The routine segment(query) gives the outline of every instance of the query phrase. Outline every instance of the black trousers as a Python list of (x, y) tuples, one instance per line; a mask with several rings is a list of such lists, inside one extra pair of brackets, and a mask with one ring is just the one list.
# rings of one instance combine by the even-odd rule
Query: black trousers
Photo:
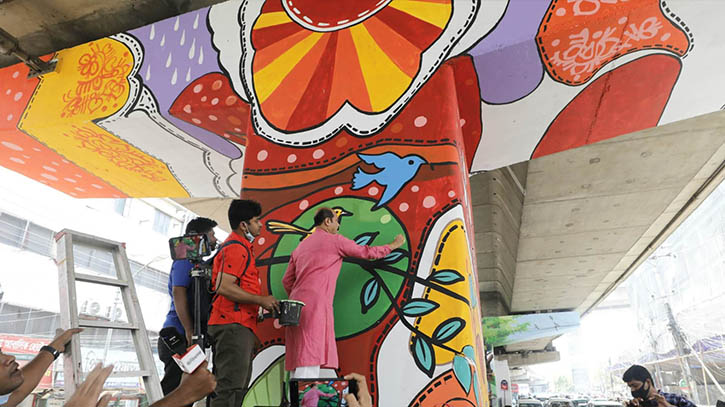
[[(168, 395), (172, 391), (178, 387), (183, 373), (171, 356), (174, 354), (172, 353), (159, 337), (157, 345), (159, 358), (164, 364), (164, 376), (161, 382), (162, 391), (164, 395)], [(183, 334), (178, 336), (184, 340), (184, 347), (187, 347), (186, 340)]]

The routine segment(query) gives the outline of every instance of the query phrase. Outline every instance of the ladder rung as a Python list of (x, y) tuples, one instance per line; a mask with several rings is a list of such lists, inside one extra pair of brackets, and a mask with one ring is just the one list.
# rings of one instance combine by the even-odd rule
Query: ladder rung
[(129, 323), (104, 321), (80, 319), (79, 324), (80, 327), (97, 328), (113, 329), (134, 330), (138, 329), (138, 327)]
[(112, 372), (110, 376), (113, 377), (118, 377), (122, 378), (127, 377), (146, 377), (151, 375), (149, 374), (151, 374), (149, 370), (142, 370), (140, 371), (116, 372)]
[(90, 275), (86, 274), (76, 273), (75, 277), (77, 281), (93, 283), (121, 287), (127, 287), (128, 283), (124, 281), (116, 279), (97, 276)]

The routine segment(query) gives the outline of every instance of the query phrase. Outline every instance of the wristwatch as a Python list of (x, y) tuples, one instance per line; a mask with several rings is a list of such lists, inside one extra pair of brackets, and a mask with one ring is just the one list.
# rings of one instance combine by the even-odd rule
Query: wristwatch
[(51, 346), (47, 345), (40, 347), (40, 351), (46, 351), (50, 353), (53, 357), (55, 361), (59, 356), (61, 353), (56, 349)]

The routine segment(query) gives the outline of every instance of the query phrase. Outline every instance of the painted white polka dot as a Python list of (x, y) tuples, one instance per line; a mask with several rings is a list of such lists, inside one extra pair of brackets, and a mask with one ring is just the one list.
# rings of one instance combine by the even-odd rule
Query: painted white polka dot
[(432, 196), (428, 196), (424, 198), (423, 203), (423, 207), (428, 208), (432, 208), (434, 205), (435, 207), (436, 202), (435, 198)]
[(66, 164), (68, 164), (71, 162), (67, 161), (69, 160), (63, 159), (61, 161)]
[(374, 196), (378, 194), (379, 193), (379, 189), (378, 188), (373, 186), (368, 190), (368, 194), (372, 196)]
[(322, 149), (318, 149), (313, 152), (313, 157), (314, 159), (318, 159), (322, 158), (325, 154), (325, 153)]
[(298, 157), (294, 154), (290, 154), (287, 158), (287, 162), (289, 163), (293, 163), (296, 162), (297, 158)]
[(414, 185), (411, 187), (411, 191), (414, 192), (418, 192), (420, 189), (418, 185)]
[(628, 18), (626, 16), (624, 16), (622, 17), (618, 20), (619, 25), (620, 24), (625, 24), (627, 22)]
[(427, 118), (423, 116), (417, 116), (414, 121), (414, 125), (417, 127), (422, 127), (426, 125), (427, 123)]
[(192, 118), (192, 122), (196, 124), (201, 124), (201, 120), (200, 120), (197, 118)]
[(304, 210), (308, 208), (309, 206), (309, 201), (307, 200), (302, 200), (299, 204), (299, 208), (300, 210)]
[(266, 150), (262, 150), (258, 152), (257, 157), (258, 161), (263, 161), (267, 159), (268, 157), (268, 153)]
[(343, 187), (339, 186), (337, 187), (336, 187), (334, 191), (335, 195), (340, 195), (343, 191)]
[(380, 222), (383, 224), (385, 224), (389, 223), (392, 219), (391, 215), (387, 214), (385, 214), (380, 218)]
[(80, 174), (75, 174), (74, 176), (77, 178), (82, 178), (82, 175)]
[(198, 94), (199, 93), (203, 90), (203, 86), (202, 84), (198, 84), (193, 88), (193, 92)]
[(1, 142), (0, 143), (2, 145), (12, 150), (17, 151), (23, 151), (23, 148), (15, 144), (5, 141)]
[(217, 116), (213, 115), (209, 115), (208, 118), (213, 121), (217, 121), (218, 120)]
[(31, 156), (24, 154), (23, 153), (23, 158), (26, 159), (30, 159), (31, 157)]
[(39, 148), (35, 147), (32, 149), (37, 152), (43, 151)]
[(11, 121), (13, 118), (14, 117), (13, 114), (9, 114), (6, 118), (7, 121)]
[(215, 97), (211, 101), (211, 105), (217, 105), (219, 103), (219, 99)]
[(52, 172), (56, 172), (58, 171), (54, 168), (49, 166), (43, 166), (42, 168), (46, 170), (47, 171)]
[(75, 197), (78, 197), (78, 195), (74, 192), (70, 192), (70, 196), (71, 195)]
[(451, 198), (455, 197), (456, 194), (455, 191), (452, 190), (448, 192), (448, 196)]
[(121, 198), (119, 195), (115, 194), (113, 194), (112, 197), (115, 198)]
[(260, 246), (261, 246), (262, 244), (263, 246), (266, 241), (267, 240), (263, 237), (261, 237), (257, 239), (257, 241)]
[(202, 96), (201, 99), (202, 102), (206, 102), (208, 99), (208, 97), (206, 96)]
[(399, 205), (399, 209), (401, 212), (405, 212), (409, 209), (409, 205), (408, 204), (404, 202)]
[(466, 120), (464, 119), (460, 119), (459, 122), (459, 126), (461, 127), (465, 126), (466, 122)]
[(23, 94), (22, 92), (17, 92), (14, 96), (14, 101), (18, 101), (22, 98)]
[(58, 178), (52, 175), (45, 173), (41, 173), (40, 176), (49, 180), (53, 181), (57, 181), (58, 179)]
[(183, 107), (183, 111), (187, 113), (187, 114), (191, 114), (192, 113), (192, 109), (190, 105), (191, 104), (187, 104)]
[(25, 161), (19, 158), (15, 157), (11, 157), (10, 160), (11, 161), (20, 164), (25, 164)]
[(666, 33), (661, 37), (661, 41), (666, 41), (670, 39), (671, 35), (671, 33)]
[(17, 78), (19, 75), (19, 71), (15, 71), (12, 76), (13, 79)]
[(59, 166), (61, 165), (57, 162), (54, 161), (50, 163), (55, 166)]
[(11, 89), (7, 89), (5, 93), (6, 95), (10, 95), (12, 92), (12, 90)]
[(79, 187), (75, 187), (74, 189), (80, 192), (85, 192), (85, 189)]
[(552, 46), (556, 47), (560, 44), (560, 40), (558, 39), (554, 39), (556, 40), (552, 41)]
[(64, 178), (64, 180), (70, 183), (77, 183), (77, 181), (75, 179), (71, 178)]
[(96, 189), (103, 189), (103, 187), (99, 185), (95, 184), (91, 184), (91, 188), (92, 187)]
[(562, 8), (559, 8), (556, 12), (557, 16), (564, 16), (566, 13), (566, 9)]

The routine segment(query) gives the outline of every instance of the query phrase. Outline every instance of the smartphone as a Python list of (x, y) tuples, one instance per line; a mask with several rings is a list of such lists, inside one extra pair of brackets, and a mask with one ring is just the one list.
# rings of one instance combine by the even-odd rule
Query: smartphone
[(357, 383), (353, 380), (349, 381), (343, 378), (319, 378), (315, 379), (291, 379), (290, 382), (291, 407), (347, 407), (348, 405), (344, 397), (346, 394), (353, 394), (357, 395)]
[(211, 254), (211, 248), (206, 235), (204, 234), (190, 234), (188, 235), (171, 238), (169, 241), (170, 252), (173, 260), (183, 260), (187, 259), (192, 260), (199, 260)]

